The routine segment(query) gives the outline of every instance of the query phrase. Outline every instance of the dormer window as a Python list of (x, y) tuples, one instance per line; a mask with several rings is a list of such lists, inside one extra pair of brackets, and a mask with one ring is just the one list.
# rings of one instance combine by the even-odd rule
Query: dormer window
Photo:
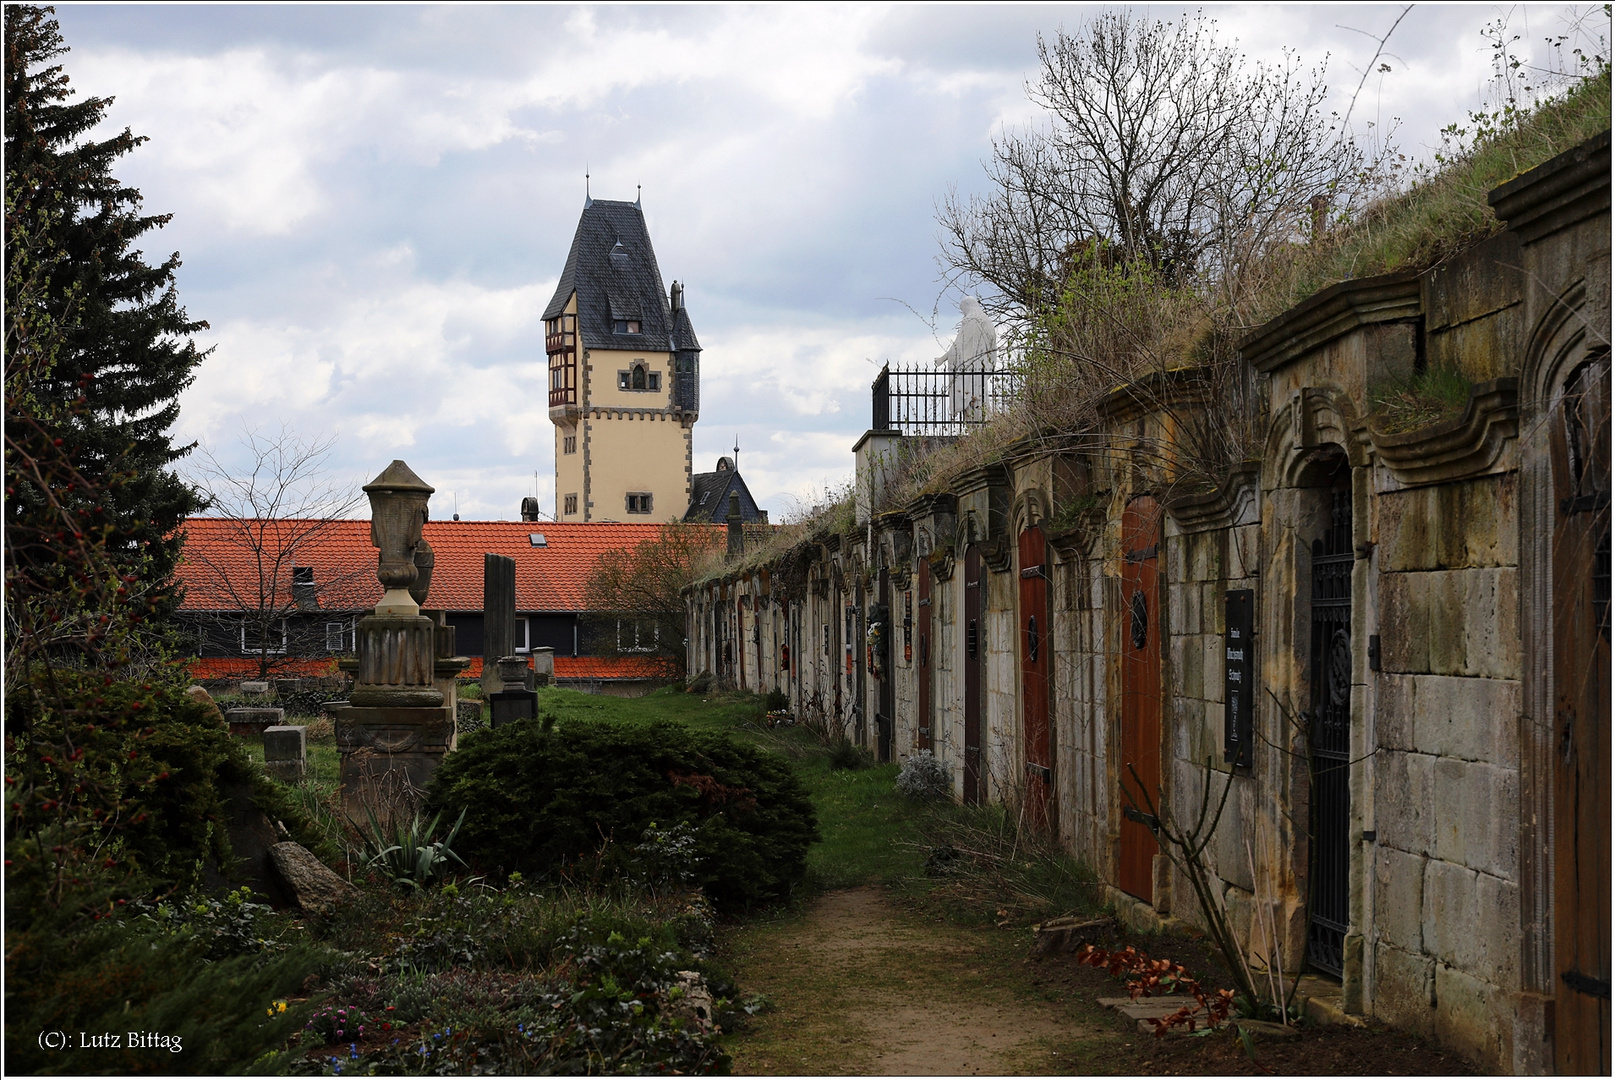
[(638, 335), (642, 333), (642, 324), (640, 319), (616, 319), (614, 323), (614, 333)]

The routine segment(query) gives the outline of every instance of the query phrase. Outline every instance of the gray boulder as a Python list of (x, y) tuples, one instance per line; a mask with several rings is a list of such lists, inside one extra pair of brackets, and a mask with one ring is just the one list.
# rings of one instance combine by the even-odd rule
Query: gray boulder
[(356, 897), (358, 890), (324, 865), (309, 850), (294, 842), (287, 841), (274, 845), (269, 851), (270, 863), (296, 905), (305, 911), (322, 911)]

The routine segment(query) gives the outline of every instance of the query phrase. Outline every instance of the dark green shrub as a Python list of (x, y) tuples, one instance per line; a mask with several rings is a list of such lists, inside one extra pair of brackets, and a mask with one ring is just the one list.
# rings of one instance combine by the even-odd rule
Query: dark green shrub
[(768, 712), (777, 712), (786, 710), (789, 706), (789, 697), (782, 689), (776, 687), (767, 694), (765, 702), (765, 707)]
[(829, 760), (833, 769), (861, 770), (872, 767), (874, 763), (873, 757), (867, 749), (853, 742), (844, 736), (839, 736), (831, 743)]
[[(226, 829), (229, 815), (224, 792), (242, 791), (273, 820), (280, 820), (297, 841), (329, 858), (334, 854), (293, 791), (267, 778), (211, 712), (170, 685), (119, 681), (99, 672), (43, 671), (8, 694), (6, 702), (6, 843), (50, 829), (62, 830), (80, 844), (156, 885), (197, 885), (205, 863), (227, 868), (233, 863)], [(48, 861), (60, 861), (66, 852), (54, 851)]]
[(785, 898), (804, 875), (806, 850), (818, 836), (813, 805), (786, 762), (771, 753), (716, 733), (697, 732), (672, 724), (624, 727), (578, 722), (546, 730), (540, 721), (523, 721), (473, 736), (436, 771), (427, 799), (428, 813), (467, 814), (456, 849), (482, 870), (554, 876), (597, 854), (605, 871), (638, 877), (634, 850), (652, 826), (667, 829), (684, 822), (694, 827), (693, 878), (718, 907), (733, 908)]

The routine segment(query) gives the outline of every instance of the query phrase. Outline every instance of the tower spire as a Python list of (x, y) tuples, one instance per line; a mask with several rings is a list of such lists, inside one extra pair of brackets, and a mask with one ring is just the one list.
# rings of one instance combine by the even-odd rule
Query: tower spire
[(586, 170), (585, 174), (586, 188), (585, 209), (592, 207), (592, 197), (590, 191), (590, 174), (586, 163)]

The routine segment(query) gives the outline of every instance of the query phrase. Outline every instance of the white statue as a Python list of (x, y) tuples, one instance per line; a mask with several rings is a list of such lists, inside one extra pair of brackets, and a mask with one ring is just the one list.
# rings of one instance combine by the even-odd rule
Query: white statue
[(960, 310), (963, 316), (956, 336), (946, 353), (936, 359), (937, 366), (947, 368), (951, 373), (950, 403), (954, 418), (964, 420), (980, 420), (984, 417), (987, 377), (997, 369), (997, 336), (994, 324), (984, 311), (978, 298), (967, 295), (960, 300)]

